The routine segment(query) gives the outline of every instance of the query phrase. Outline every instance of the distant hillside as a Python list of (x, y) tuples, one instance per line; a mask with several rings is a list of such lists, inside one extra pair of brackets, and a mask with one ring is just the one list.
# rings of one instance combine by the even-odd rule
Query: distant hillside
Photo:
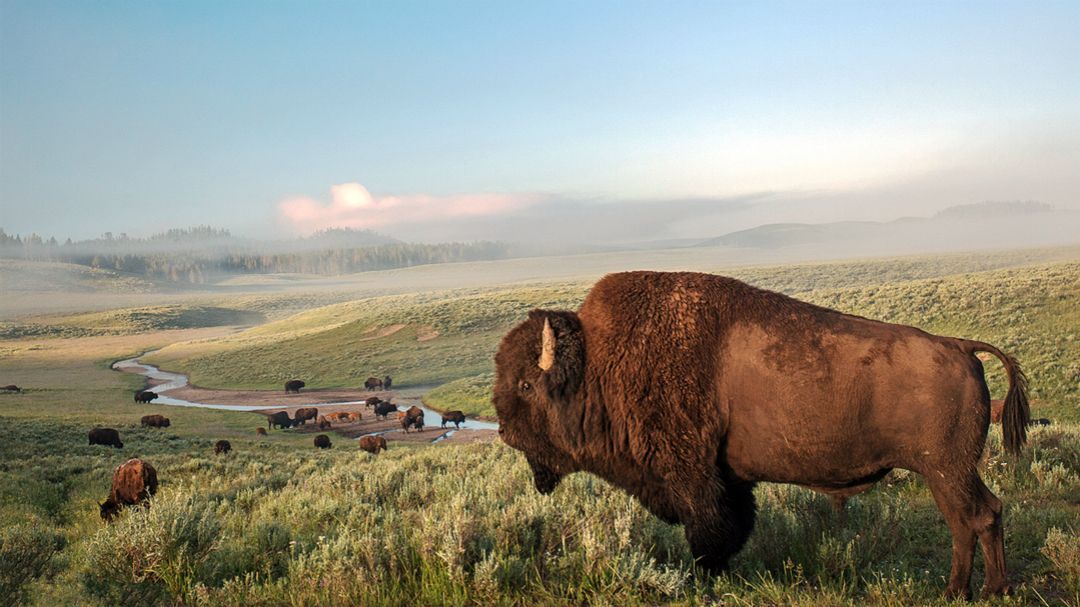
[(909, 217), (886, 222), (837, 222), (817, 224), (797, 223), (768, 224), (703, 241), (696, 246), (723, 246), (768, 249), (801, 246), (824, 246), (848, 253), (871, 254), (882, 251), (909, 252), (1069, 244), (1080, 242), (1080, 211), (1055, 209), (1048, 204), (1026, 201), (1011, 202), (988, 202), (950, 207), (929, 218)]

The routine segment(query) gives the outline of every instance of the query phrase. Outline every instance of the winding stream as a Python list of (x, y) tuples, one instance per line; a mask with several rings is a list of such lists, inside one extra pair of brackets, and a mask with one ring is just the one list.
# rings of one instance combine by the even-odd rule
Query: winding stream
[[(150, 379), (165, 382), (151, 388), (158, 396), (152, 404), (249, 412), (272, 409), (281, 409), (283, 406), (254, 406), (239, 404), (205, 404), (171, 397), (163, 393), (187, 386), (189, 382), (186, 375), (162, 370), (152, 365), (140, 363), (136, 357), (119, 361), (113, 364), (112, 368), (119, 371), (131, 370)], [(424, 411), (424, 423), (426, 427), (437, 428), (441, 425), (442, 417), (440, 413), (423, 406), (420, 398), (424, 392), (410, 394), (408, 390), (398, 392), (394, 400), (400, 403), (398, 408), (406, 408), (411, 405), (419, 406)], [(468, 418), (461, 429), (495, 430), (499, 427), (497, 423)], [(314, 407), (334, 405), (351, 405), (364, 404), (363, 400), (354, 401), (303, 403), (290, 402), (287, 407), (300, 407), (305, 406)]]

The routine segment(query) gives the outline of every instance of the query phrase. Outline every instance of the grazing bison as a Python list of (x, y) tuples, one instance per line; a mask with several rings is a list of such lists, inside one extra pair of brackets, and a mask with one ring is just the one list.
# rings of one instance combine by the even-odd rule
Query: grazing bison
[(383, 386), (382, 386), (384, 390), (390, 390), (392, 386), (392, 380), (391, 376), (388, 375), (384, 377), (383, 382)]
[(986, 595), (1007, 592), (1000, 502), (982, 482), (977, 472), (990, 418), (989, 396), (977, 352), (989, 352), (1003, 362), (1010, 384), (1004, 405), (1003, 443), (1008, 454), (1018, 455), (1024, 444), (1029, 413), (1025, 378), (1016, 360), (987, 343), (928, 334), (918, 329), (842, 314), (720, 276), (695, 273), (628, 272), (606, 276), (595, 285), (577, 312), (536, 310), (504, 337), (497, 352), (494, 398), (503, 441), (525, 454), (539, 492), (551, 493), (565, 474), (587, 470), (630, 492), (662, 520), (684, 524), (689, 545), (703, 567), (721, 572), (751, 534), (755, 518), (754, 485), (760, 481), (798, 484), (828, 493), (866, 489), (896, 467), (923, 474), (953, 535), (953, 562), (946, 595), (968, 597), (976, 540), (983, 546)]
[(465, 423), (466, 418), (462, 411), (455, 410), (457, 411), (449, 411), (442, 414), (442, 427), (445, 427), (447, 423), (454, 423), (456, 428), (460, 428), (460, 424)]
[(111, 428), (95, 428), (90, 431), (88, 436), (89, 440), (89, 445), (110, 445), (118, 449), (123, 448), (123, 444), (120, 439), (118, 431)]
[(364, 403), (366, 407), (371, 407), (377, 405), (382, 402), (382, 399), (376, 396), (373, 396), (366, 399)]
[(232, 449), (231, 444), (228, 440), (222, 440), (216, 441), (214, 448), (214, 454), (225, 454), (229, 453)]
[(1031, 421), (1029, 425), (1034, 426), (1050, 426), (1052, 423), (1050, 419), (1046, 418), (1039, 418)]
[(383, 386), (383, 381), (376, 377), (369, 377), (364, 384), (366, 389), (369, 390), (381, 389)]
[(10, 385), (3, 386), (0, 390), (10, 392), (21, 393), (21, 389), (16, 385), (12, 384)]
[(133, 458), (118, 466), (114, 470), (111, 489), (109, 496), (103, 503), (99, 504), (101, 518), (110, 523), (124, 506), (140, 504), (149, 509), (149, 498), (156, 493), (158, 486), (157, 474), (155, 468), (149, 463), (137, 458)]
[(259, 426), (256, 430), (256, 434), (261, 436), (265, 436), (268, 435), (267, 429), (260, 427)]
[(328, 436), (324, 434), (320, 434), (315, 437), (313, 442), (315, 447), (323, 449), (327, 449), (331, 448), (332, 444)]
[(317, 425), (318, 429), (323, 430), (331, 428), (332, 424), (326, 416), (319, 416), (317, 421)]
[(305, 381), (293, 379), (286, 382), (284, 386), (286, 393), (299, 393), (301, 389), (305, 387)]
[(268, 416), (268, 428), (271, 429), (276, 426), (282, 429), (286, 429), (292, 426), (293, 422), (289, 417), (287, 412), (283, 411), (280, 411)]
[(140, 390), (135, 393), (134, 397), (134, 401), (138, 403), (149, 403), (158, 397), (157, 393), (147, 390)]
[(349, 412), (348, 415), (348, 422), (357, 422), (362, 420), (362, 414), (358, 412)]
[(424, 419), (423, 410), (414, 405), (404, 412), (399, 412), (399, 418), (401, 422), (402, 429), (408, 432), (409, 427), (414, 427), (419, 431), (423, 431)]
[(385, 438), (381, 436), (369, 435), (359, 438), (359, 444), (360, 448), (368, 452), (375, 454), (387, 449), (387, 442)]
[(317, 420), (318, 416), (318, 409), (314, 407), (303, 407), (295, 410), (293, 417), (293, 425), (306, 425), (307, 420)]
[(170, 426), (170, 420), (162, 415), (155, 414), (151, 415), (143, 416), (140, 421), (142, 426), (163, 428)]
[(376, 405), (375, 406), (374, 410), (376, 417), (380, 417), (386, 419), (387, 415), (393, 412), (397, 412), (398, 410), (396, 406), (389, 402), (384, 401)]

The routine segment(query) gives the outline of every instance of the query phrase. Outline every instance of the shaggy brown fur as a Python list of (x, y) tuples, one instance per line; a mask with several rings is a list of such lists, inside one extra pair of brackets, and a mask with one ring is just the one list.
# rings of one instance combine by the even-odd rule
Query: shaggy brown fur
[(170, 420), (162, 415), (156, 414), (152, 415), (143, 416), (140, 421), (142, 426), (163, 428), (170, 426)]
[(89, 445), (109, 445), (119, 449), (124, 447), (120, 439), (118, 431), (111, 428), (94, 428), (88, 433)]
[(445, 427), (447, 423), (454, 423), (456, 428), (460, 428), (460, 424), (465, 423), (466, 418), (462, 411), (457, 410), (453, 411), (448, 411), (442, 414), (442, 419), (441, 426)]
[(365, 400), (365, 407), (371, 407), (380, 403), (384, 401), (377, 396), (372, 396)]
[(307, 420), (317, 420), (318, 416), (318, 409), (314, 407), (303, 407), (296, 410), (293, 416), (293, 425), (306, 425)]
[(285, 383), (284, 388), (286, 393), (299, 393), (301, 389), (305, 387), (306, 385), (305, 381), (293, 379), (295, 380), (290, 380)]
[(332, 424), (326, 416), (319, 416), (317, 421), (317, 425), (318, 429), (323, 430), (331, 428)]
[(1024, 378), (1016, 361), (989, 344), (928, 334), (915, 328), (878, 322), (829, 310), (719, 276), (695, 273), (630, 272), (607, 276), (596, 284), (578, 312), (537, 310), (505, 336), (497, 353), (494, 397), (503, 441), (525, 453), (539, 491), (551, 492), (564, 474), (588, 470), (631, 493), (662, 520), (683, 523), (691, 548), (703, 566), (720, 571), (747, 540), (755, 521), (754, 484), (760, 481), (793, 483), (844, 496), (869, 487), (895, 466), (923, 473), (953, 534), (953, 564), (947, 594), (968, 597), (975, 542), (981, 542), (986, 562), (985, 591), (995, 595), (1007, 590), (1000, 504), (976, 473), (989, 423), (989, 395), (976, 352), (990, 352), (1003, 361), (1011, 383), (1004, 407), (1004, 444), (1013, 455), (1024, 445), (1028, 410)]
[(228, 440), (223, 439), (216, 442), (214, 448), (214, 454), (226, 454), (232, 451), (231, 444)]
[(256, 431), (257, 435), (264, 436), (268, 435), (267, 429), (260, 427), (256, 429)]
[(351, 412), (347, 414), (347, 421), (352, 422), (357, 422), (362, 420), (362, 414), (358, 412)]
[(324, 434), (320, 434), (314, 438), (313, 442), (315, 447), (325, 449), (331, 448), (332, 444), (328, 436)]
[(381, 389), (383, 386), (383, 381), (376, 377), (369, 377), (364, 384), (366, 389), (369, 390)]
[(268, 429), (273, 429), (274, 426), (284, 429), (291, 427), (293, 425), (293, 421), (289, 417), (287, 412), (283, 411), (280, 411), (268, 416)]
[(376, 454), (383, 450), (387, 450), (387, 442), (384, 437), (380, 436), (366, 435), (368, 436), (362, 436), (359, 440), (359, 445), (361, 449), (371, 453)]
[(381, 417), (384, 419), (391, 413), (398, 411), (397, 407), (391, 403), (384, 401), (375, 405), (374, 409), (376, 417)]
[(148, 403), (152, 401), (158, 397), (158, 396), (155, 392), (147, 390), (140, 390), (135, 393), (134, 397), (134, 401), (138, 403)]
[(101, 517), (105, 520), (110, 522), (121, 510), (125, 506), (142, 504), (149, 509), (149, 498), (157, 492), (158, 482), (156, 471), (152, 465), (138, 458), (133, 458), (118, 466), (114, 471), (110, 494), (106, 501), (99, 504)]

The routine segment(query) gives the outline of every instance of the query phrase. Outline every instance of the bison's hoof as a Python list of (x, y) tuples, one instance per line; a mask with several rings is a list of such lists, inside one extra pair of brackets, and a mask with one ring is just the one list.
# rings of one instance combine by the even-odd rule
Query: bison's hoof
[(993, 597), (1010, 596), (1013, 594), (1013, 589), (1009, 584), (1005, 583), (998, 584), (984, 587), (981, 593), (981, 599), (985, 600)]
[(948, 600), (955, 600), (959, 599), (969, 601), (972, 599), (972, 593), (969, 587), (961, 588), (956, 588), (950, 587), (946, 589), (944, 597)]

